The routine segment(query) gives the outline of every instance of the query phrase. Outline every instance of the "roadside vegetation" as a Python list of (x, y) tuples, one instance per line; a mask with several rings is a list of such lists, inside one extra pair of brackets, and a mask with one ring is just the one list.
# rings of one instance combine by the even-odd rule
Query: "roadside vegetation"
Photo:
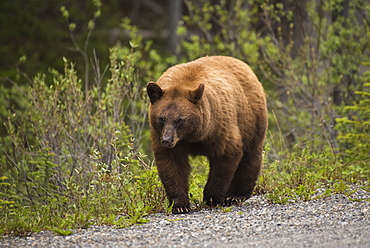
[[(7, 234), (21, 236), (44, 230), (51, 230), (58, 235), (71, 235), (75, 229), (99, 225), (113, 225), (119, 228), (147, 222), (146, 215), (159, 212), (171, 213), (151, 155), (147, 119), (148, 103), (145, 88), (147, 82), (156, 80), (165, 69), (171, 65), (209, 55), (228, 55), (246, 61), (256, 73), (265, 88), (269, 106), (269, 129), (265, 143), (264, 166), (255, 193), (264, 195), (272, 203), (284, 204), (298, 200), (307, 201), (339, 193), (351, 195), (350, 184), (356, 184), (370, 192), (370, 5), (364, 1), (336, 1), (305, 1), (306, 16), (302, 33), (297, 33), (294, 20), (296, 14), (281, 3), (270, 4), (262, 0), (249, 1), (245, 0), (223, 1), (213, 4), (206, 0), (185, 1), (189, 13), (182, 18), (178, 30), (180, 40), (177, 57), (163, 54), (154, 45), (153, 41), (143, 39), (129, 19), (124, 19), (120, 26), (130, 32), (130, 43), (116, 45), (109, 50), (109, 65), (101, 64), (97, 55), (88, 50), (89, 39), (94, 30), (102, 8), (100, 1), (93, 0), (95, 11), (87, 25), (86, 37), (80, 41), (74, 34), (77, 25), (70, 21), (69, 9), (61, 7), (61, 15), (66, 22), (75, 50), (81, 54), (82, 64), (78, 65), (67, 58), (60, 58), (64, 66), (63, 72), (53, 69), (30, 78), (20, 70), (17, 78), (2, 78), (11, 88), (3, 88), (0, 97), (0, 113), (8, 118), (3, 122), (6, 132), (0, 139), (0, 235)], [(208, 170), (206, 158), (191, 158), (192, 169), (190, 195), (195, 210), (203, 207), (202, 194)], [(266, 28), (260, 32), (250, 28), (258, 23)], [(17, 80), (28, 80), (28, 85), (19, 85)], [(18, 64), (27, 63), (26, 57), (21, 57)], [(17, 108), (9, 108), (11, 102), (16, 104)]]

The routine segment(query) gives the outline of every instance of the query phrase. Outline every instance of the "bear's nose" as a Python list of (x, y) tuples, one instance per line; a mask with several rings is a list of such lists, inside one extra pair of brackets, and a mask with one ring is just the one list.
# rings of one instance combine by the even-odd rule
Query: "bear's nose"
[(164, 141), (163, 139), (162, 144), (163, 147), (167, 147), (171, 144), (170, 143), (169, 141)]
[(163, 136), (162, 139), (161, 143), (163, 147), (170, 147), (173, 140), (171, 136)]

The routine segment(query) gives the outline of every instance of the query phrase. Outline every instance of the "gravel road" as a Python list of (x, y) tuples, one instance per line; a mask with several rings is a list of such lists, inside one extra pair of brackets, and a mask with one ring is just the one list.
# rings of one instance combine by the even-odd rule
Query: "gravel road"
[(95, 226), (89, 229), (77, 230), (71, 236), (56, 236), (49, 232), (36, 233), (28, 237), (6, 237), (0, 241), (0, 247), (370, 247), (370, 193), (358, 188), (357, 192), (351, 196), (363, 201), (351, 201), (346, 196), (338, 194), (327, 198), (305, 202), (297, 202), (284, 205), (268, 203), (263, 196), (253, 196), (240, 207), (233, 207), (230, 212), (219, 209), (205, 210), (195, 212), (185, 215), (174, 215), (154, 214), (147, 217), (151, 221), (145, 224), (133, 226), (129, 228), (119, 229), (108, 226)]

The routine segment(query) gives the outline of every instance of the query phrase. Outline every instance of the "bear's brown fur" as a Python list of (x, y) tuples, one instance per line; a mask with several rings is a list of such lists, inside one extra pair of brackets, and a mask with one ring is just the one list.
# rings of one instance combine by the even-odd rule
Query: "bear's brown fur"
[(188, 160), (189, 155), (204, 155), (208, 157), (210, 164), (210, 171), (204, 191), (204, 199), (209, 207), (239, 199), (248, 199), (251, 195), (256, 183), (262, 164), (262, 157), (263, 143), (267, 126), (267, 110), (264, 92), (261, 84), (248, 65), (239, 60), (230, 57), (218, 56), (202, 57), (192, 62), (178, 65), (170, 68), (158, 79), (157, 83), (150, 82), (147, 86), (147, 90), (151, 103), (149, 116), (152, 145), (160, 178), (165, 188), (170, 204), (173, 204), (173, 213), (185, 213), (190, 211), (188, 195), (188, 179), (190, 171)]

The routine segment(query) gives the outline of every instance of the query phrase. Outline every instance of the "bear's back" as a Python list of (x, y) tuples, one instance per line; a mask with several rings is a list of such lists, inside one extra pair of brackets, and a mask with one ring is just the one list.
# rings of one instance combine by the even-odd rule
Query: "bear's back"
[(224, 106), (213, 106), (219, 108), (227, 107), (223, 105), (230, 103), (235, 106), (240, 105), (245, 108), (246, 113), (249, 109), (253, 112), (265, 109), (265, 97), (263, 87), (249, 66), (245, 63), (235, 58), (224, 56), (210, 56), (208, 57), (203, 57), (194, 61), (174, 66), (170, 68), (158, 79), (157, 84), (163, 89), (194, 89), (198, 87), (200, 83), (205, 83), (205, 95), (209, 98), (216, 98), (210, 101), (214, 104), (218, 103)]
[(249, 66), (240, 60), (231, 57), (223, 56), (210, 56), (208, 57), (203, 57), (194, 61), (174, 66), (170, 68), (159, 78), (157, 82), (163, 89), (176, 87), (192, 89), (196, 88), (200, 83), (204, 83), (206, 87), (209, 86), (213, 88), (220, 88), (222, 93), (228, 93), (227, 90), (231, 94), (240, 93), (241, 87), (244, 93), (250, 97), (257, 96), (259, 97), (264, 96), (263, 89), (257, 78)]

